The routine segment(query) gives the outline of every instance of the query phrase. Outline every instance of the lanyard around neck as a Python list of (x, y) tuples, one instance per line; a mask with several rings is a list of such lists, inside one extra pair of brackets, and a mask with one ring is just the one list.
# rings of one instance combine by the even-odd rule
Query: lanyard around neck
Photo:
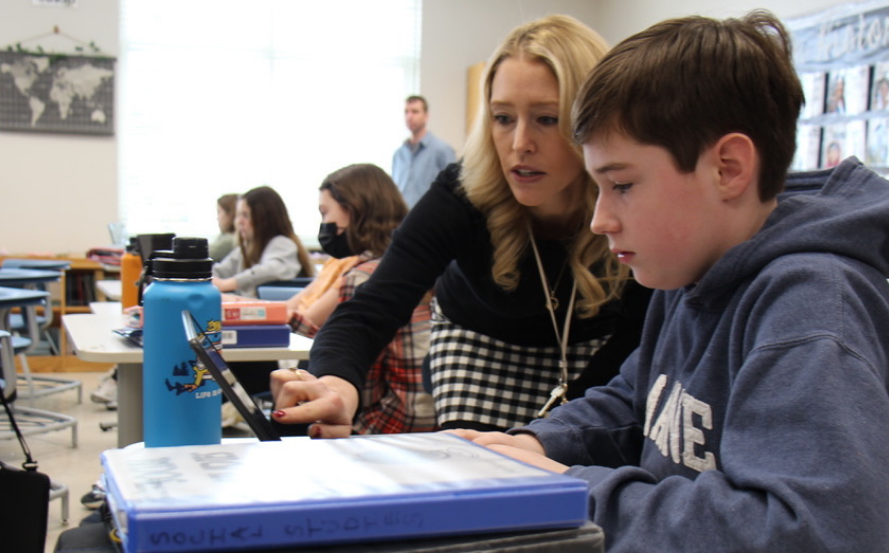
[(538, 417), (544, 417), (555, 402), (566, 403), (567, 399), (568, 366), (567, 357), (568, 339), (577, 290), (577, 284), (576, 279), (572, 279), (573, 283), (571, 295), (566, 313), (562, 331), (560, 332), (551, 296), (555, 296), (555, 289), (551, 294), (541, 258), (532, 232), (529, 226), (529, 236), (539, 272), (547, 306), (560, 350), (559, 371), (559, 384), (553, 389), (547, 402), (538, 413)]

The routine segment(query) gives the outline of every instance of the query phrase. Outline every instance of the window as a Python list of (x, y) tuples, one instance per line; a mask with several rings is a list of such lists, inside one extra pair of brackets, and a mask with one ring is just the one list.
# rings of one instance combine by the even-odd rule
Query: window
[(320, 220), (317, 209), (318, 188), (325, 175), (347, 164), (370, 162), (390, 172), (392, 153), (407, 135), (402, 115), (404, 98), (418, 91), (421, 0), (323, 0), (259, 0), (248, 2), (196, 0), (121, 0), (121, 52), (118, 65), (119, 110), (118, 121), (120, 214), (129, 234), (171, 232), (185, 236), (216, 236), (216, 198), (225, 193), (241, 193), (267, 183), (283, 196), (297, 233), (312, 245)]

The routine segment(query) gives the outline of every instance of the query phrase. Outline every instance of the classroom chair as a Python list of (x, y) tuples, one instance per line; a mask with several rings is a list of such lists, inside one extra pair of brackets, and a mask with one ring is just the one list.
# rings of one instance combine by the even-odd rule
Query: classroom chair
[[(59, 350), (49, 331), (54, 321), (54, 312), (48, 300), (43, 306), (43, 315), (37, 313), (37, 306), (28, 306), (33, 323), (29, 324), (24, 309), (19, 313), (12, 313), (9, 318), (9, 329), (18, 336), (30, 340), (30, 345), (18, 355), (24, 373), (18, 378), (21, 389), (19, 397), (29, 400), (32, 407), (33, 399), (70, 390), (77, 390), (77, 402), (82, 403), (82, 384), (79, 380), (45, 375), (33, 376), (26, 356), (33, 353), (42, 338), (46, 341), (52, 354), (59, 355)], [(70, 261), (62, 260), (15, 258), (7, 258), (2, 263), (2, 269), (29, 269), (58, 272), (64, 293), (65, 272), (70, 266)], [(35, 283), (22, 285), (23, 288), (42, 291), (47, 291), (45, 282), (35, 282)]]
[[(0, 389), (12, 409), (14, 417), (23, 437), (71, 428), (72, 434), (72, 447), (77, 447), (77, 420), (72, 416), (16, 405), (16, 372), (14, 360), (18, 342), (19, 348), (26, 347), (7, 331), (0, 330), (0, 376), (2, 376), (2, 385)], [(66, 484), (50, 479), (50, 500), (61, 499), (61, 519), (66, 523), (69, 517), (69, 490)], [(4, 410), (0, 416), (0, 439), (18, 439)]]

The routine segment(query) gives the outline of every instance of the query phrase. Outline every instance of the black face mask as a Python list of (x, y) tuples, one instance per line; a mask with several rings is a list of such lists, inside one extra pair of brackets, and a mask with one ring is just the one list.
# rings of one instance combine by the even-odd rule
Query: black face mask
[(349, 246), (347, 237), (345, 232), (341, 234), (337, 234), (338, 228), (336, 223), (322, 223), (319, 228), (318, 239), (320, 245), (323, 251), (334, 258), (341, 259), (355, 255), (351, 250)]

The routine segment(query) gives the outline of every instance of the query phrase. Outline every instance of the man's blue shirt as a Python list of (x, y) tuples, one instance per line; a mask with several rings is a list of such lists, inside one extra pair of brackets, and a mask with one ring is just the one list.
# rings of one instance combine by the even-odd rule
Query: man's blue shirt
[(413, 207), (428, 189), (440, 171), (456, 160), (453, 148), (427, 131), (425, 135), (413, 149), (408, 139), (398, 148), (393, 156), (392, 176), (409, 207)]

